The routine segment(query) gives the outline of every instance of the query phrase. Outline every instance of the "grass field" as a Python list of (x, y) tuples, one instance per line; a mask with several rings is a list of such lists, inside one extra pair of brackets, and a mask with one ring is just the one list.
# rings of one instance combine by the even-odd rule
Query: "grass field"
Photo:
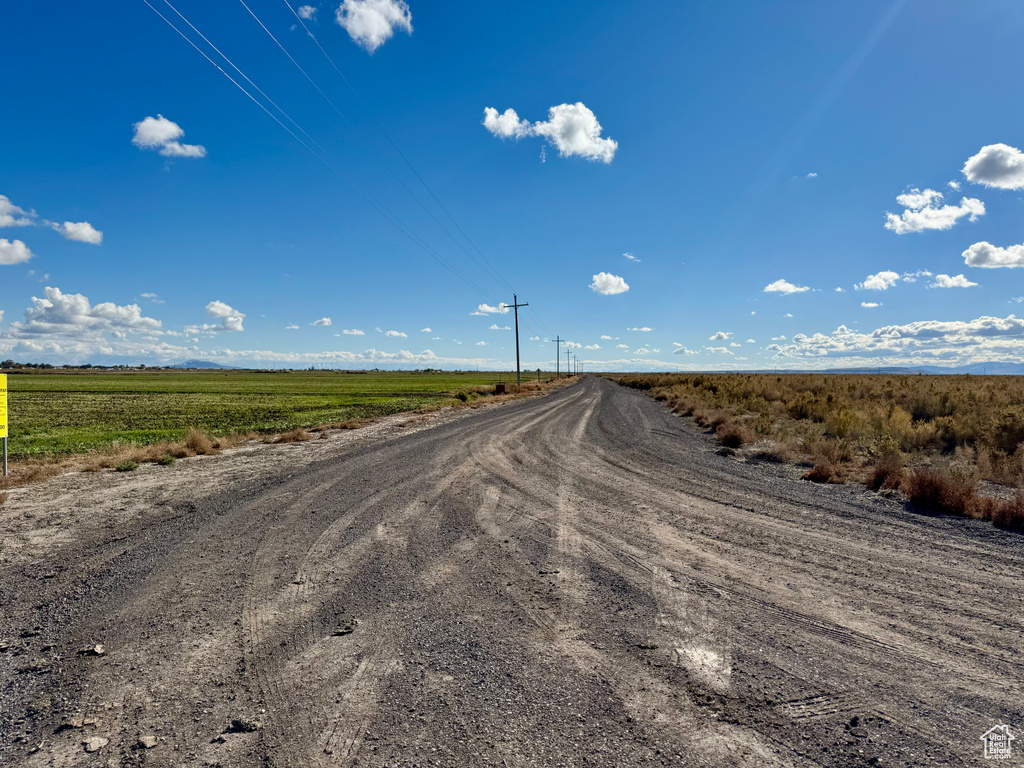
[(214, 435), (256, 432), (282, 432), (289, 429), (374, 417), (452, 402), (459, 393), (511, 379), (508, 373), (430, 373), (390, 372), (347, 373), (324, 371), (179, 371), (175, 370), (61, 371), (9, 371), (10, 455), (13, 460), (85, 452), (110, 446), (114, 441), (147, 444), (167, 440), (181, 440), (191, 426)]

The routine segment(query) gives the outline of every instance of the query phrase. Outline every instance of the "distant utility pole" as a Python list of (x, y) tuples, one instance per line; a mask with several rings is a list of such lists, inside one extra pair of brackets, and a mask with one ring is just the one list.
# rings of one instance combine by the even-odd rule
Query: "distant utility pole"
[(519, 304), (516, 296), (514, 293), (514, 301), (512, 305), (507, 305), (505, 306), (511, 306), (515, 312), (516, 351), (517, 355), (517, 386), (521, 384), (520, 363), (519, 333), (518, 328), (518, 308), (521, 307), (529, 306), (528, 303)]
[(570, 372), (570, 358), (571, 352), (568, 348), (567, 351), (567, 367), (566, 365), (567, 371), (567, 376), (571, 375)]
[(562, 340), (557, 335), (555, 340), (556, 346), (556, 379), (560, 378), (559, 373), (560, 351), (560, 344)]

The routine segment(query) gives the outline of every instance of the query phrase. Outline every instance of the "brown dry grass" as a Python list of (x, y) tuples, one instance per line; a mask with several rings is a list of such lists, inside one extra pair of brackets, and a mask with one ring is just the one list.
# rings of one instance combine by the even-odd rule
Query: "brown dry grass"
[(302, 428), (294, 428), (277, 436), (272, 442), (279, 444), (286, 443), (303, 442), (311, 439), (309, 432)]
[(717, 426), (716, 432), (716, 436), (719, 442), (723, 445), (730, 448), (738, 448), (755, 440), (755, 436), (753, 432), (744, 425), (735, 421), (729, 420)]
[(184, 448), (191, 455), (213, 455), (217, 450), (209, 436), (203, 431), (194, 427), (190, 427), (186, 435), (184, 442)]
[(965, 515), (977, 519), (990, 520), (997, 526), (1020, 530), (1024, 528), (1024, 495), (1020, 490), (1010, 499), (981, 496), (978, 491), (976, 478), (961, 471), (942, 471), (928, 467), (918, 469), (903, 480), (901, 488), (915, 505), (921, 509), (932, 513)]
[(902, 457), (896, 453), (885, 456), (879, 457), (870, 468), (866, 483), (871, 490), (894, 490), (899, 488), (904, 478), (904, 463)]
[[(1011, 502), (980, 496), (976, 489), (978, 479), (1024, 490), (1024, 377), (808, 374), (623, 374), (609, 377), (624, 385), (643, 390), (717, 435), (720, 442), (734, 448), (752, 442), (751, 458), (807, 462), (812, 468), (803, 477), (817, 482), (841, 482), (859, 479), (875, 490), (903, 489), (920, 508), (990, 519), (1000, 525), (1019, 527), (1024, 500)], [(923, 469), (908, 476), (906, 464), (929, 465), (940, 481)], [(750, 436), (736, 434), (735, 424), (741, 424)], [(756, 443), (773, 446), (767, 451)], [(964, 490), (973, 481), (974, 490)]]

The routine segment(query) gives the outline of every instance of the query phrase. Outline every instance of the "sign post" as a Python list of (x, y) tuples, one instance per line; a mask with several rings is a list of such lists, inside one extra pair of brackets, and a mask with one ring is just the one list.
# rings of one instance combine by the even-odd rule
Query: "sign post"
[(0, 374), (0, 439), (2, 439), (2, 454), (3, 476), (8, 476), (8, 419), (7, 396), (7, 374)]

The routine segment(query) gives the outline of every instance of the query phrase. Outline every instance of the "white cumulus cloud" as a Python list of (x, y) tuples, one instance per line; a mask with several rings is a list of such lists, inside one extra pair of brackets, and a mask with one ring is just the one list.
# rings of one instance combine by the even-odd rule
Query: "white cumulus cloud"
[(52, 223), (51, 225), (53, 229), (61, 234), (65, 239), (92, 244), (101, 244), (103, 237), (103, 232), (94, 228), (89, 222), (73, 222), (67, 221), (62, 224)]
[(633, 255), (632, 253), (627, 252), (623, 254), (626, 259), (635, 262), (640, 263), (642, 260)]
[(969, 281), (963, 274), (952, 276), (941, 274), (935, 275), (935, 281), (928, 286), (932, 288), (963, 288), (974, 287), (979, 284)]
[(504, 113), (499, 113), (495, 108), (487, 107), (484, 111), (484, 119), (483, 124), (488, 131), (500, 138), (513, 138), (517, 139), (532, 135), (532, 127), (529, 121), (520, 119), (515, 110), (511, 108), (506, 109)]
[(25, 310), (25, 322), (12, 324), (10, 333), (14, 338), (37, 337), (47, 337), (53, 340), (72, 341), (101, 341), (105, 332), (120, 336), (129, 333), (153, 334), (158, 332), (161, 326), (160, 321), (142, 315), (140, 307), (135, 304), (121, 306), (108, 302), (92, 306), (88, 298), (80, 294), (65, 294), (57, 287), (46, 287), (42, 298), (32, 296), (32, 306)]
[(655, 329), (647, 326), (637, 327), (626, 328), (627, 331), (638, 332), (651, 332)]
[(882, 305), (880, 303), (872, 302), (861, 302), (861, 306), (865, 308), (876, 308)]
[(347, 31), (352, 40), (372, 54), (378, 48), (392, 37), (395, 29), (403, 30), (410, 35), (413, 31), (409, 6), (402, 0), (344, 0), (336, 11), (336, 23)]
[(304, 20), (315, 20), (318, 10), (316, 7), (309, 5), (302, 5), (297, 9), (297, 13), (300, 18)]
[(694, 355), (699, 354), (699, 350), (692, 350), (677, 342), (673, 342), (673, 344), (676, 348), (673, 352), (673, 354)]
[(487, 342), (483, 341), (479, 341), (474, 344), (477, 346), (486, 346), (487, 344)]
[(985, 205), (976, 198), (963, 197), (959, 206), (947, 205), (937, 207), (943, 200), (943, 193), (930, 189), (921, 190), (916, 188), (897, 197), (897, 202), (906, 209), (899, 216), (887, 211), (885, 228), (898, 234), (917, 232), (925, 230), (948, 230), (961, 218), (966, 217), (972, 222), (985, 213)]
[(323, 317), (316, 320), (311, 323), (312, 326), (329, 327), (332, 325), (332, 319), (329, 317)]
[(489, 326), (488, 330), (500, 330), (498, 331), (507, 330), (511, 330), (511, 326), (498, 326), (496, 323)]
[(859, 283), (854, 286), (856, 290), (870, 290), (883, 291), (895, 285), (900, 278), (898, 273), (891, 271), (881, 271), (873, 275), (869, 275), (862, 283)]
[(623, 344), (619, 344), (615, 346), (617, 347), (615, 348), (622, 349), (629, 349), (629, 345)]
[(178, 141), (184, 134), (184, 130), (176, 123), (158, 114), (156, 118), (148, 117), (139, 122), (134, 124), (134, 134), (132, 143), (141, 149), (159, 150), (160, 154), (167, 157), (201, 158), (206, 156), (206, 150), (203, 146), (182, 144)]
[(515, 110), (510, 108), (501, 113), (491, 107), (485, 108), (483, 125), (494, 135), (503, 138), (521, 138), (529, 136), (539, 136), (545, 138), (564, 157), (577, 156), (610, 164), (618, 148), (618, 143), (612, 139), (601, 137), (602, 128), (594, 113), (581, 102), (573, 104), (564, 103), (549, 108), (548, 120), (532, 123), (519, 117)]
[(33, 257), (33, 254), (23, 241), (17, 239), (10, 241), (6, 239), (0, 238), (0, 265), (13, 265), (27, 261)]
[(342, 332), (344, 335), (361, 336), (365, 335), (365, 331), (358, 329), (343, 329)]
[(34, 226), (34, 214), (15, 205), (4, 195), (0, 195), (0, 228), (10, 227)]
[(1014, 147), (999, 143), (985, 146), (975, 155), (967, 160), (962, 172), (969, 181), (991, 187), (1006, 189), (1024, 189), (1024, 153)]
[(400, 338), (407, 338), (407, 334), (403, 332), (393, 330), (389, 330), (383, 334), (387, 337)]
[(431, 333), (432, 329), (429, 327), (425, 327), (420, 330), (421, 333)]
[(22, 227), (35, 226), (40, 223), (59, 233), (68, 240), (97, 244), (102, 243), (103, 233), (87, 222), (75, 222), (65, 221), (63, 224), (39, 218), (35, 211), (28, 211), (12, 203), (8, 197), (0, 194), (0, 228), (9, 227)]
[(497, 307), (491, 306), (485, 303), (478, 305), (476, 312), (470, 314), (480, 315), (487, 314), (507, 314), (510, 310), (510, 306), (504, 303), (499, 303)]
[(762, 292), (775, 292), (785, 294), (789, 294), (805, 292), (811, 289), (805, 286), (799, 286), (791, 283), (783, 279), (779, 279), (771, 283), (764, 288)]
[(725, 341), (729, 339), (733, 334), (733, 332), (725, 332), (719, 331), (709, 337), (709, 340), (714, 341)]
[(607, 335), (601, 335), (600, 338), (602, 340), (612, 340), (612, 337), (611, 337)]
[(609, 295), (620, 294), (628, 291), (629, 287), (622, 277), (616, 276), (610, 273), (601, 272), (593, 276), (592, 281), (589, 287), (594, 291), (603, 295)]
[(185, 333), (190, 335), (202, 333), (212, 334), (219, 332), (239, 332), (244, 330), (243, 325), (245, 314), (218, 300), (213, 300), (206, 307), (206, 313), (212, 318), (216, 318), (220, 322), (192, 325), (185, 327)]
[(900, 279), (904, 282), (908, 282), (912, 283), (916, 282), (919, 277), (932, 277), (932, 273), (930, 271), (921, 269), (914, 272), (904, 272)]
[(299, 326), (295, 324), (290, 324), (285, 326), (286, 331), (287, 330), (295, 330), (299, 329)]
[(599, 345), (595, 343), (595, 344), (585, 346), (584, 349), (591, 350), (597, 350), (602, 348)]
[(963, 258), (968, 266), (983, 268), (1011, 268), (1024, 267), (1024, 244), (1010, 246), (1005, 248), (996, 246), (985, 241), (974, 244), (962, 253)]

